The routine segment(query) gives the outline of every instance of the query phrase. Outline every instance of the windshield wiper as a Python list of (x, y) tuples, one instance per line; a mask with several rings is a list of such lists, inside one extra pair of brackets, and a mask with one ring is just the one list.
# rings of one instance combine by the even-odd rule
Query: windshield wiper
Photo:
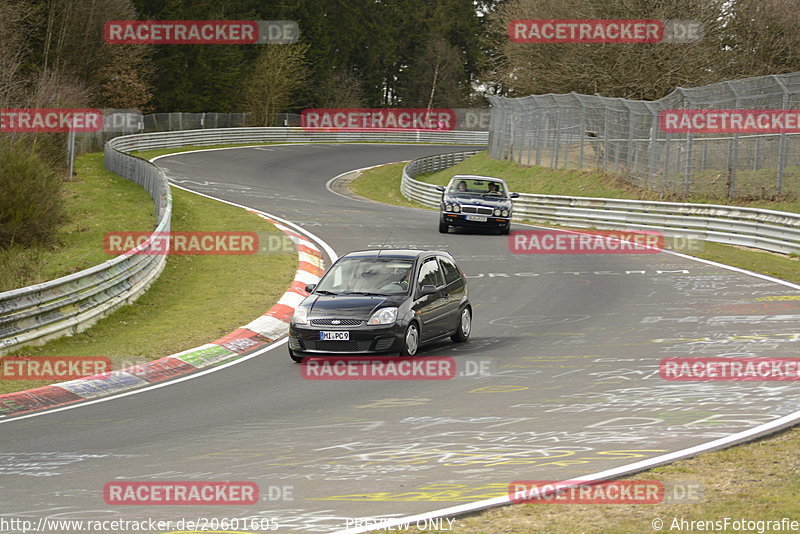
[(373, 296), (389, 296), (389, 295), (381, 293), (356, 291), (358, 292), (347, 292), (346, 295), (354, 295)]
[(340, 295), (340, 293), (333, 292), (325, 290), (316, 290), (317, 295), (318, 294), (329, 295)]

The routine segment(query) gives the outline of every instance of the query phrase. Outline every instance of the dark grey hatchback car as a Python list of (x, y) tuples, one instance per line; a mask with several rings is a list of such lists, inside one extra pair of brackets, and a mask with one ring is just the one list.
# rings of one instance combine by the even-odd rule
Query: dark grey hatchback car
[(472, 311), (465, 277), (448, 252), (411, 250), (368, 250), (348, 253), (337, 260), (325, 274), (318, 284), (306, 286), (310, 294), (297, 306), (289, 328), (289, 356), (298, 363), (305, 357), (326, 354), (355, 354), (398, 353), (404, 356), (414, 356), (421, 344), (449, 337), (455, 342), (465, 342), (469, 337), (472, 321)]

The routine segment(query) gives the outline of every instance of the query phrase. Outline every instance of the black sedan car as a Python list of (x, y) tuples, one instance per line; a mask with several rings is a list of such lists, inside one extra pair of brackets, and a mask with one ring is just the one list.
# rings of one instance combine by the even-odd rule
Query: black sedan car
[(512, 213), (512, 199), (520, 197), (518, 193), (509, 193), (505, 182), (498, 178), (470, 175), (455, 175), (447, 187), (439, 186), (435, 188), (443, 193), (440, 205), (439, 233), (448, 233), (450, 226), (478, 229), (482, 228), (495, 230), (502, 235), (508, 235), (510, 231), (510, 221)]
[(451, 256), (447, 252), (411, 250), (368, 250), (349, 253), (336, 260), (317, 285), (305, 287), (311, 293), (296, 309), (289, 328), (289, 355), (297, 363), (305, 357), (327, 353), (350, 354), (395, 353), (405, 356), (414, 356), (421, 344), (449, 337), (455, 342), (465, 342), (471, 331), (472, 313), (465, 277)]

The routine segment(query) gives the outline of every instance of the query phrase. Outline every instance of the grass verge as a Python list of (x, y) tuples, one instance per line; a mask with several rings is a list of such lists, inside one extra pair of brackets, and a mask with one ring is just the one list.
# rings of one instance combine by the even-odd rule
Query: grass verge
[[(121, 308), (83, 333), (51, 341), (39, 347), (23, 347), (16, 354), (30, 356), (104, 356), (111, 358), (115, 368), (151, 360), (200, 345), (216, 339), (266, 312), (281, 296), (292, 280), (296, 266), (296, 255), (293, 251), (245, 255), (170, 256), (163, 272), (146, 293), (132, 305)], [(283, 236), (273, 225), (243, 210), (174, 188), (172, 231), (245, 231), (268, 232)], [(90, 265), (111, 259), (102, 249), (102, 234), (110, 230), (131, 230), (119, 222), (104, 229), (101, 223), (89, 217), (95, 211), (86, 211), (84, 224), (100, 227), (98, 237), (87, 241), (84, 246), (94, 259)], [(0, 394), (49, 384), (44, 381), (0, 381)], [(152, 215), (145, 229), (152, 229)], [(261, 239), (268, 239), (267, 234), (260, 234)], [(107, 202), (106, 207), (119, 205)]]
[(111, 231), (145, 231), (154, 229), (154, 205), (146, 191), (136, 184), (104, 169), (102, 153), (93, 153), (77, 157), (75, 165), (77, 176), (64, 185), (65, 206), (68, 222), (58, 231), (56, 247), (14, 247), (0, 251), (0, 292), (47, 281), (91, 267), (109, 259), (102, 247), (104, 233)]
[[(502, 177), (512, 191), (541, 194), (657, 200), (657, 195), (630, 186), (609, 175), (595, 171), (553, 170), (536, 167), (526, 167), (512, 162), (491, 160), (484, 151), (446, 170), (417, 176), (419, 180), (438, 185), (446, 185), (455, 174), (476, 174)], [(796, 257), (789, 257), (764, 251), (705, 242), (702, 251), (690, 253), (704, 259), (715, 261), (776, 277), (800, 284), (800, 260)], [(399, 191), (403, 162), (367, 170), (349, 184), (352, 191), (366, 198), (403, 206), (424, 207), (403, 197)], [(735, 204), (784, 211), (800, 212), (800, 201), (783, 199), (776, 201), (748, 201)], [(686, 201), (708, 203), (713, 200), (705, 197), (695, 197)], [(557, 226), (561, 228), (572, 228), (567, 226)]]

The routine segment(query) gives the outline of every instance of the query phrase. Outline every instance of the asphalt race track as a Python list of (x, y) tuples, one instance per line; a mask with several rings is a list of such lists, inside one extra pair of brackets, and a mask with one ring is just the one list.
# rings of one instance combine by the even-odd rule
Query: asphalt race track
[[(704, 443), (766, 423), (798, 410), (800, 387), (792, 382), (669, 382), (659, 377), (658, 363), (664, 357), (737, 355), (798, 357), (800, 300), (779, 300), (800, 293), (782, 284), (666, 253), (597, 255), (517, 255), (509, 252), (507, 237), (464, 233), (438, 234), (436, 213), (344, 198), (324, 186), (334, 176), (353, 169), (460, 149), (446, 146), (331, 144), (278, 146), (181, 154), (158, 160), (171, 179), (183, 187), (275, 214), (312, 232), (340, 254), (357, 249), (380, 247), (436, 248), (450, 251), (468, 276), (475, 317), (470, 343), (458, 346), (446, 341), (420, 350), (423, 356), (453, 356), (464, 371), (485, 371), (444, 381), (308, 381), (288, 358), (285, 344), (225, 369), (159, 389), (78, 408), (0, 424), (0, 516), (84, 519), (274, 518), (285, 532), (329, 532), (346, 528), (348, 518), (409, 515), (503, 495), (513, 480), (559, 480), (578, 477)], [(258, 482), (263, 500), (257, 506), (106, 506), (101, 495), (104, 483), (116, 480), (244, 480)]]

